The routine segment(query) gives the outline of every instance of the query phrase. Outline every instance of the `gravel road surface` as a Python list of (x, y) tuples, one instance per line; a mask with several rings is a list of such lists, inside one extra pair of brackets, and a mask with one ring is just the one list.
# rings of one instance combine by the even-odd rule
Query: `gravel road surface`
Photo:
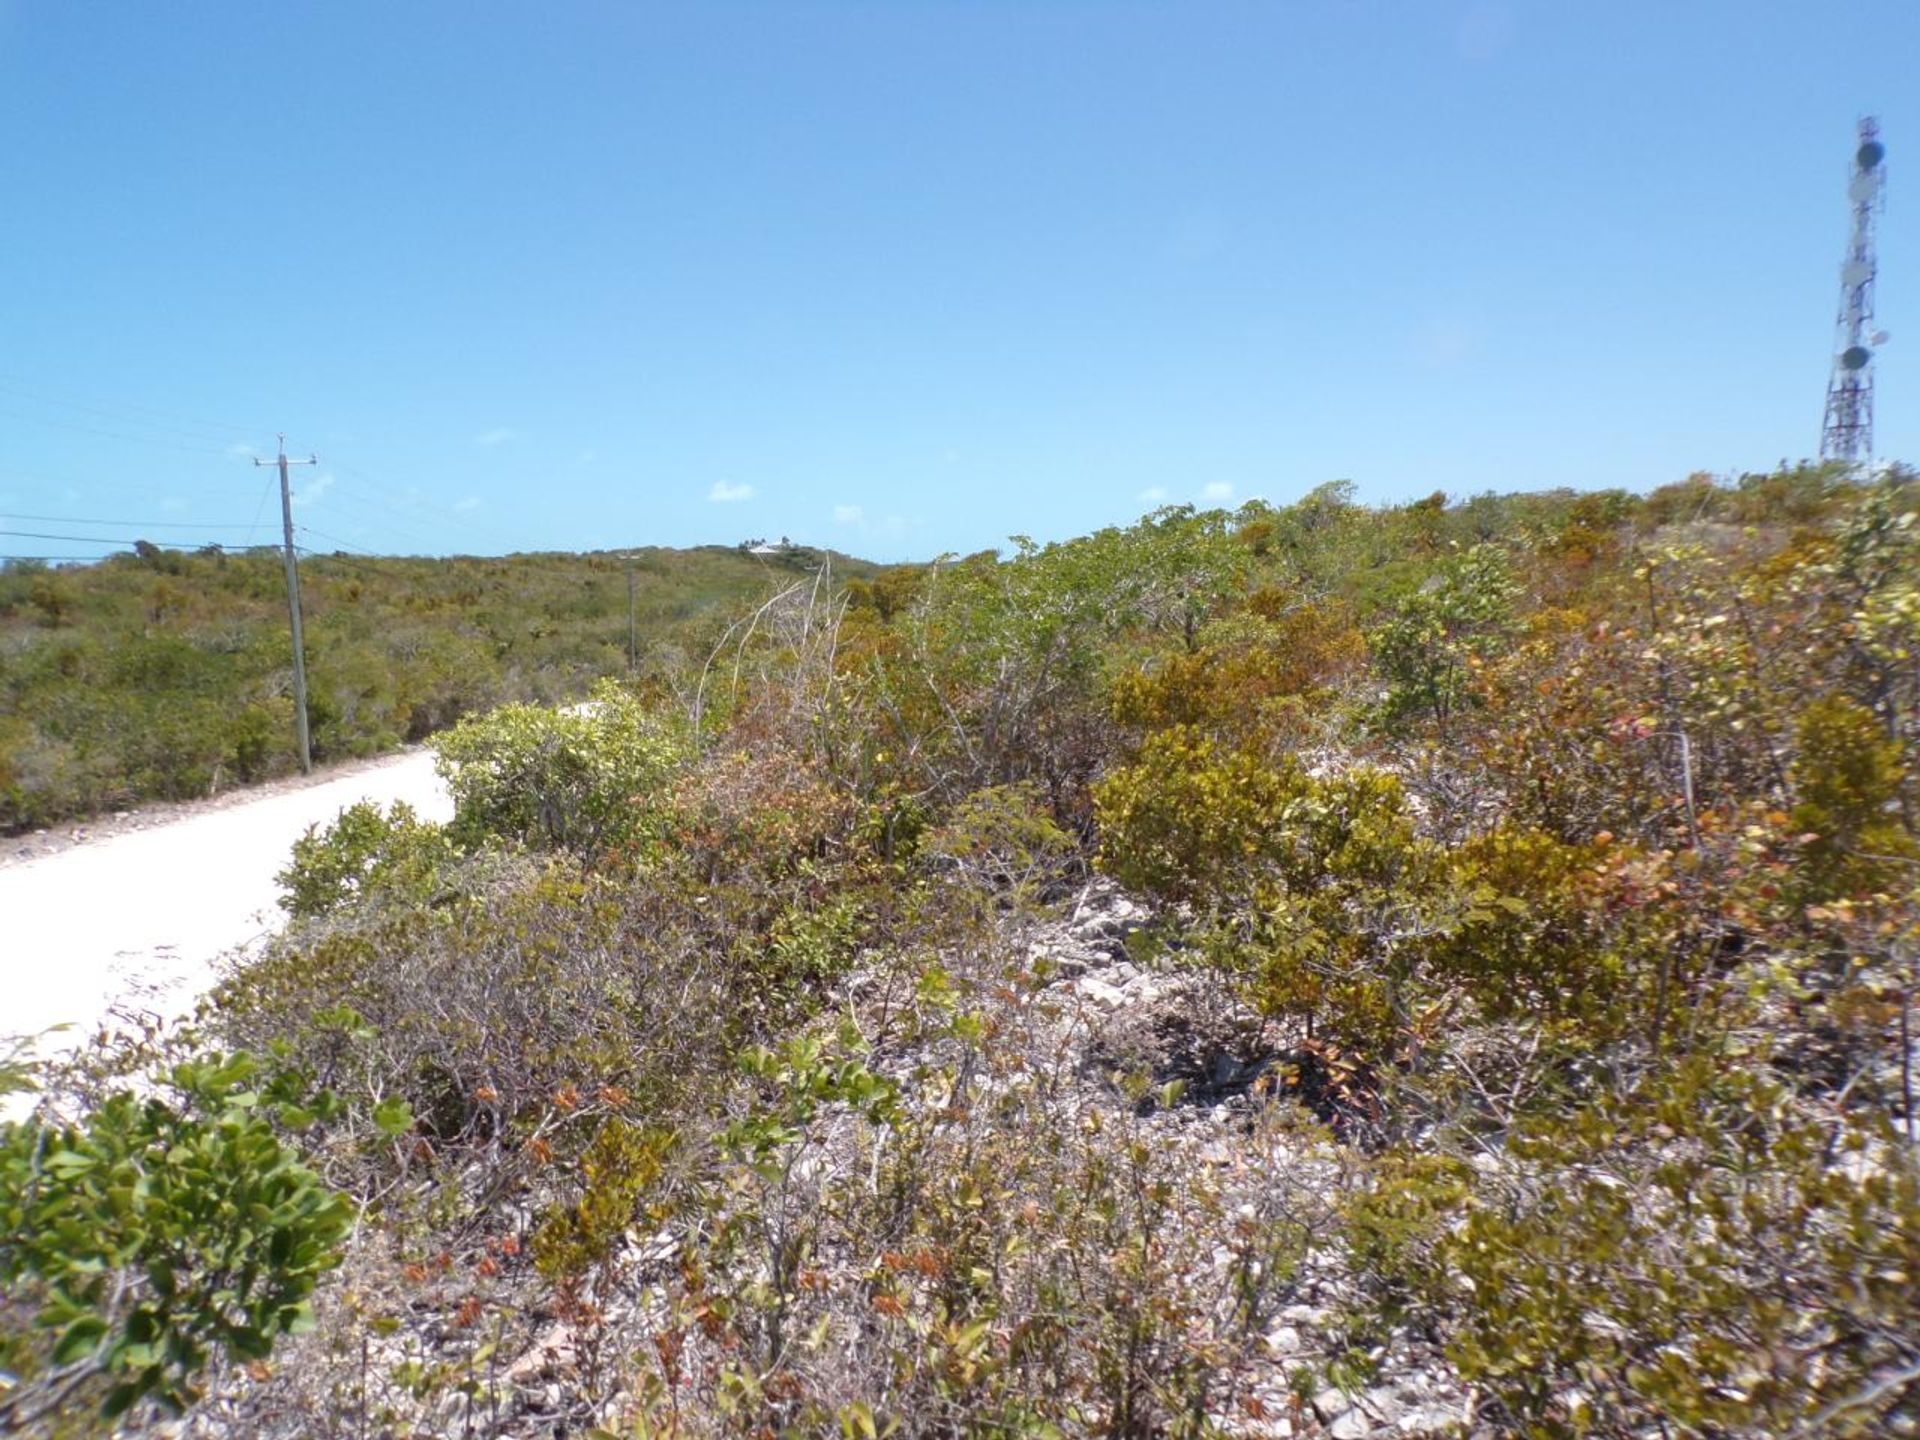
[(404, 799), (425, 819), (449, 819), (452, 804), (426, 750), (414, 750), (327, 776), (231, 794), (201, 806), (173, 807), (147, 822), (141, 812), (115, 817), (103, 825), (20, 843), (0, 863), (0, 1035), (33, 1035), (63, 1022), (73, 1028), (40, 1042), (39, 1054), (53, 1054), (84, 1041), (118, 1007), (171, 1017), (186, 1012), (216, 977), (215, 962), (225, 953), (256, 943), (281, 923), (275, 874), (285, 866), (292, 845), (311, 825), (331, 823), (342, 809), (365, 798), (384, 805)]

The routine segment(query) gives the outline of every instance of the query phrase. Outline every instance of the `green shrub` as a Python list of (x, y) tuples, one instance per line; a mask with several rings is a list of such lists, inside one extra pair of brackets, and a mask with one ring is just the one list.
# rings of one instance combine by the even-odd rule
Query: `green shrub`
[(1899, 743), (1888, 736), (1870, 710), (1837, 694), (1815, 700), (1802, 711), (1796, 731), (1797, 753), (1791, 776), (1799, 799), (1791, 813), (1792, 825), (1804, 835), (1803, 876), (1810, 900), (1833, 898), (1896, 883), (1903, 872), (1912, 873), (1920, 853), (1912, 835), (1900, 824), (1900, 797), (1907, 778)]
[(1431, 938), (1430, 959), (1437, 979), (1460, 982), (1472, 997), (1479, 1017), (1496, 1021), (1564, 1022), (1578, 1027), (1577, 1045), (1584, 1050), (1617, 1039), (1659, 1001), (1660, 974), (1674, 993), (1696, 973), (1698, 956), (1676, 903), (1658, 888), (1671, 872), (1670, 862), (1612, 843), (1571, 845), (1538, 831), (1503, 824), (1454, 848), (1450, 855), (1452, 914)]
[(435, 740), (437, 767), (449, 785), (457, 809), (452, 831), (463, 844), (478, 844), (488, 837), (520, 842), (539, 848), (564, 848), (587, 852), (634, 847), (656, 834), (667, 780), (690, 753), (686, 739), (615, 681), (598, 685), (589, 704), (565, 709), (515, 705), (464, 721)]
[(1291, 757), (1272, 762), (1254, 751), (1221, 747), (1183, 726), (1150, 735), (1136, 763), (1116, 769), (1095, 792), (1102, 833), (1100, 864), (1123, 883), (1190, 909), (1197, 925), (1188, 940), (1205, 960), (1238, 975), (1251, 1000), (1269, 1015), (1293, 1016), (1383, 1056), (1417, 998), (1410, 988), (1435, 926), (1444, 873), (1439, 848), (1415, 835), (1398, 780), (1364, 765), (1337, 775), (1313, 777)]
[(1764, 1072), (1715, 1056), (1687, 1062), (1631, 1091), (1519, 1125), (1499, 1162), (1482, 1173), (1432, 1158), (1392, 1157), (1348, 1208), (1355, 1256), (1374, 1295), (1374, 1323), (1411, 1323), (1440, 1337), (1459, 1372), (1492, 1400), (1485, 1413), (1508, 1433), (1545, 1437), (1637, 1434), (1874, 1436), (1911, 1409), (1920, 1324), (1911, 1282), (1920, 1261), (1920, 1175), (1911, 1148), (1880, 1120), (1813, 1113)]
[(534, 1236), (532, 1250), (539, 1272), (555, 1281), (576, 1282), (595, 1265), (604, 1262), (633, 1222), (642, 1201), (662, 1170), (664, 1158), (674, 1143), (673, 1131), (660, 1128), (642, 1128), (617, 1115), (607, 1117), (580, 1159), (580, 1198), (571, 1204), (551, 1207)]
[(395, 802), (384, 816), (375, 803), (362, 801), (342, 811), (338, 819), (324, 830), (314, 825), (294, 845), (290, 864), (275, 877), (283, 892), (279, 903), (295, 919), (312, 919), (331, 914), (353, 904), (379, 900), (423, 905), (442, 890), (445, 874), (461, 854), (442, 827), (421, 821), (406, 802)]
[(1490, 545), (1477, 545), (1446, 565), (1430, 583), (1401, 598), (1388, 622), (1369, 637), (1375, 664), (1388, 687), (1382, 710), (1389, 723), (1422, 716), (1442, 726), (1470, 699), (1473, 670), (1502, 647), (1511, 626), (1515, 586), (1503, 554)]
[(352, 1213), (283, 1145), (257, 1108), (253, 1062), (243, 1054), (183, 1063), (164, 1078), (176, 1101), (117, 1093), (72, 1126), (32, 1120), (0, 1127), (0, 1283), (31, 1311), (45, 1344), (9, 1341), (27, 1382), (0, 1399), (0, 1428), (23, 1426), (95, 1390), (109, 1417), (149, 1398), (178, 1411), (195, 1397), (194, 1381), (217, 1351), (234, 1360), (261, 1360), (279, 1337), (310, 1324), (307, 1301), (320, 1277), (335, 1264)]

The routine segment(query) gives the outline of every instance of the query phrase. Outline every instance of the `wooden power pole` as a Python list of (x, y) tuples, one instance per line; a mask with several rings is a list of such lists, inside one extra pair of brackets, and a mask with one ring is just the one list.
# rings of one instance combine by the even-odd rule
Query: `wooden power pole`
[(632, 558), (629, 557), (627, 567), (628, 631), (628, 672), (632, 675), (637, 669), (636, 575)]
[(277, 463), (282, 504), (284, 556), (292, 642), (296, 732), (302, 773), (311, 774), (312, 766), (300, 593), (294, 538), (289, 476), (290, 464), (317, 465), (317, 455), (305, 461), (289, 461), (285, 449), (285, 437), (283, 433), (279, 438), (278, 462), (268, 462), (255, 457), (255, 466)]

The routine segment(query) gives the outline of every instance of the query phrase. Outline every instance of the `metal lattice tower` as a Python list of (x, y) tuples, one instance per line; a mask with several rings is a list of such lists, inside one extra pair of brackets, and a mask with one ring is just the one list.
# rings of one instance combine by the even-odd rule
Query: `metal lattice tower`
[(1880, 141), (1876, 118), (1862, 118), (1847, 190), (1851, 212), (1851, 231), (1847, 254), (1842, 263), (1837, 342), (1827, 394), (1820, 453), (1822, 459), (1871, 464), (1873, 448), (1873, 355), (1886, 336), (1872, 330), (1877, 263), (1873, 243), (1873, 222), (1883, 203), (1885, 148)]

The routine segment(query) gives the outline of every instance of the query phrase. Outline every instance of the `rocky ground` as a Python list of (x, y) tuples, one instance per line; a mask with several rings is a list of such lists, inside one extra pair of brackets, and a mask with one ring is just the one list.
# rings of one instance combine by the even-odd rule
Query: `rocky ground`
[[(1065, 1078), (1048, 1105), (1129, 1118), (1177, 1174), (1208, 1178), (1230, 1213), (1253, 1225), (1286, 1225), (1322, 1235), (1344, 1169), (1340, 1146), (1274, 1094), (1285, 1065), (1264, 1049), (1258, 1020), (1193, 976), (1146, 962), (1135, 939), (1148, 914), (1106, 881), (1094, 881), (1042, 923), (1025, 923), (1013, 938), (1030, 984), (1003, 989), (1009, 1028), (1022, 1027), (1025, 1054)], [(389, 1290), (404, 1257), (367, 1247), (352, 1260), (323, 1308), (323, 1333), (282, 1348), (271, 1371), (228, 1375), (219, 1395), (163, 1432), (183, 1436), (300, 1433), (326, 1422), (326, 1391), (376, 1395), (387, 1414), (411, 1417), (383, 1433), (554, 1437), (616, 1422), (622, 1403), (582, 1404), (585, 1377), (609, 1355), (644, 1353), (660, 1323), (658, 1283), (677, 1266), (682, 1239), (670, 1231), (630, 1234), (616, 1266), (622, 1289), (596, 1296), (593, 1327), (552, 1309), (526, 1261), (523, 1239), (486, 1242), (503, 1271), (489, 1293), (489, 1321), (477, 1328), (456, 1313), (472, 1257), (428, 1274), (396, 1310)], [(1310, 1243), (1232, 1370), (1211, 1420), (1227, 1436), (1346, 1440), (1493, 1434), (1477, 1423), (1471, 1399), (1439, 1355), (1406, 1335), (1375, 1351), (1370, 1381), (1346, 1390), (1320, 1379), (1338, 1344), (1335, 1316), (1350, 1293), (1337, 1249)], [(1177, 1104), (1144, 1106), (1114, 1085), (1123, 1071), (1185, 1084)], [(1220, 1272), (1187, 1277), (1195, 1294), (1214, 1288), (1237, 1260), (1229, 1248), (1195, 1236), (1196, 1265)], [(911, 1045), (876, 1050), (872, 1067), (904, 1082), (938, 1056)], [(494, 1216), (496, 1230), (525, 1237), (536, 1223), (532, 1197), (522, 1197)], [(841, 1170), (830, 1133), (809, 1168), (820, 1186), (858, 1182)], [(849, 986), (856, 1007), (879, 978), (866, 975)], [(368, 1330), (359, 1317), (374, 1303), (390, 1317)], [(979, 1095), (1009, 1081), (980, 1075)]]
[[(1048, 988), (1061, 996), (1063, 1022), (1080, 1033), (1085, 1072), (1144, 1067), (1157, 1076), (1186, 1081), (1184, 1099), (1150, 1118), (1158, 1144), (1186, 1153), (1194, 1164), (1228, 1169), (1244, 1156), (1260, 1110), (1274, 1107), (1272, 1082), (1285, 1067), (1263, 1045), (1260, 1021), (1194, 975), (1139, 964), (1127, 944), (1148, 918), (1145, 907), (1099, 879), (1082, 891), (1066, 919), (1046, 927), (1030, 946), (1034, 959), (1061, 972)], [(1292, 1301), (1278, 1308), (1235, 1412), (1212, 1417), (1226, 1433), (1250, 1437), (1330, 1437), (1335, 1440), (1462, 1434), (1474, 1425), (1473, 1401), (1438, 1354), (1403, 1335), (1370, 1357), (1378, 1369), (1372, 1384), (1352, 1391), (1321, 1383), (1299, 1396), (1295, 1377), (1320, 1370), (1335, 1352), (1334, 1313), (1350, 1293), (1339, 1254), (1317, 1246), (1308, 1248)], [(1341, 1166), (1336, 1149), (1307, 1131), (1267, 1158), (1286, 1166), (1286, 1174), (1268, 1168), (1244, 1175), (1241, 1205), (1251, 1213), (1265, 1212), (1276, 1191), (1314, 1210), (1338, 1184)]]

